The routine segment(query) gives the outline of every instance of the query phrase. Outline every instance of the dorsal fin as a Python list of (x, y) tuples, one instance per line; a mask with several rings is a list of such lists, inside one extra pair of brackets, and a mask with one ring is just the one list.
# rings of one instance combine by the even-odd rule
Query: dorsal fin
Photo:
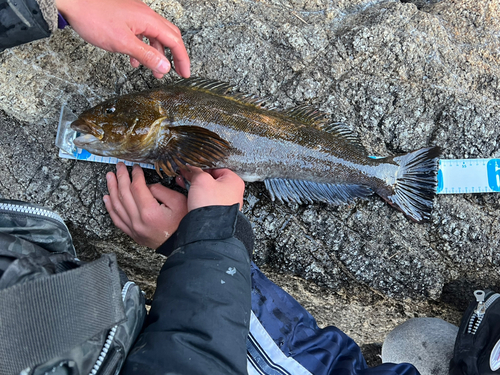
[(326, 132), (332, 133), (340, 136), (347, 141), (352, 145), (360, 152), (364, 155), (368, 155), (368, 154), (365, 148), (362, 144), (359, 139), (352, 131), (348, 126), (348, 125), (342, 122), (331, 123), (324, 124), (319, 128)]
[(328, 123), (330, 115), (324, 113), (309, 105), (301, 105), (296, 107), (283, 111), (283, 113), (299, 121), (308, 125), (317, 127), (321, 129), (326, 124)]
[(323, 202), (337, 205), (349, 203), (356, 197), (363, 198), (370, 196), (373, 192), (369, 187), (362, 185), (348, 184), (319, 183), (311, 181), (275, 178), (264, 180), (265, 185), (270, 194), (273, 202), (276, 198), (282, 202), (294, 201), (298, 203), (309, 202), (309, 203), (318, 202)]
[(158, 174), (161, 176), (159, 169), (163, 169), (164, 173), (169, 176), (175, 176), (177, 171), (187, 165), (204, 168), (209, 168), (214, 167), (217, 162), (222, 160), (228, 155), (231, 148), (228, 142), (221, 138), (215, 133), (207, 129), (196, 126), (176, 126), (168, 129), (168, 135), (158, 143), (158, 150), (159, 154), (155, 163), (155, 168)]
[(180, 86), (196, 88), (213, 92), (214, 93), (222, 95), (225, 95), (232, 90), (233, 90), (233, 86), (226, 82), (221, 81), (202, 78), (192, 77), (193, 78), (181, 79), (173, 83), (174, 86)]
[(197, 89), (209, 91), (213, 93), (237, 100), (242, 102), (251, 104), (261, 108), (269, 109), (273, 109), (273, 106), (268, 103), (270, 100), (256, 96), (257, 95), (234, 92), (231, 91), (235, 88), (233, 86), (226, 82), (215, 80), (194, 77), (194, 78), (181, 79), (172, 84), (175, 86), (180, 86), (189, 87)]
[(336, 134), (336, 135), (341, 137), (347, 141), (352, 145), (360, 152), (364, 155), (367, 155), (367, 151), (361, 143), (359, 139), (350, 129), (345, 123), (340, 122), (330, 123), (330, 115), (318, 110), (310, 105), (300, 105), (302, 106), (295, 107), (284, 112), (287, 115), (303, 123), (317, 128), (323, 131)]
[(270, 102), (271, 100), (266, 98), (262, 98), (255, 95), (250, 94), (236, 93), (230, 93), (229, 95), (225, 95), (234, 99), (247, 103), (252, 104), (258, 107), (263, 108), (270, 110), (274, 109), (274, 107)]

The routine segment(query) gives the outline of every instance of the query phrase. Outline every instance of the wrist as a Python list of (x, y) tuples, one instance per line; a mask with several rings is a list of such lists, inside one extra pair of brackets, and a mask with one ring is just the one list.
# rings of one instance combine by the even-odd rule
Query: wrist
[(189, 212), (182, 220), (177, 231), (165, 242), (157, 249), (158, 253), (169, 256), (175, 249), (197, 241), (222, 240), (233, 237), (241, 241), (251, 256), (254, 240), (253, 231), (250, 224), (246, 218), (238, 209), (238, 203), (231, 206), (207, 206), (195, 209)]

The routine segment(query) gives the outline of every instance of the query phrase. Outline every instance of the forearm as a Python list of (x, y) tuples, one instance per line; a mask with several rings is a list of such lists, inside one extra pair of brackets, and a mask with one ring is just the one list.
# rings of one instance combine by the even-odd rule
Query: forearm
[[(241, 230), (241, 220), (245, 220), (241, 214), (237, 215), (237, 206), (229, 207), (216, 206), (193, 211), (183, 220), (176, 235), (174, 250), (167, 260), (159, 275), (157, 288), (146, 327), (129, 356), (123, 370), (127, 374), (135, 373), (236, 374), (246, 374), (246, 343), (251, 305), (250, 299), (251, 287), (248, 251), (242, 241), (234, 236), (236, 232)], [(247, 221), (245, 227), (251, 231)]]
[(53, 0), (18, 0), (14, 1), (0, 0), (0, 6), (2, 10), (1, 29), (3, 30), (0, 34), (0, 50), (12, 47), (46, 37), (48, 37), (51, 33), (57, 29), (57, 11), (55, 3)]

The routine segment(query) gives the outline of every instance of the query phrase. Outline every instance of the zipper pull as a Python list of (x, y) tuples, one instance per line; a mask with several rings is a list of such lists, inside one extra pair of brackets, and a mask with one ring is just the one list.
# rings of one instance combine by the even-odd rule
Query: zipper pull
[(482, 290), (476, 290), (475, 292), (474, 290), (474, 295), (478, 304), (477, 305), (476, 309), (474, 311), (475, 314), (480, 315), (484, 315), (486, 308), (484, 301), (485, 299), (485, 292)]

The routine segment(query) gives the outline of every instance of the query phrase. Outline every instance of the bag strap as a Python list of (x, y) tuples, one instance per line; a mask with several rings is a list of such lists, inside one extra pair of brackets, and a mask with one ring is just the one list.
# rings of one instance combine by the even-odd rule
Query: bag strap
[(28, 367), (33, 367), (63, 353), (125, 320), (125, 314), (121, 294), (121, 287), (115, 255), (103, 255), (100, 259), (71, 270), (27, 282), (16, 284), (0, 291), (0, 364), (0, 373), (18, 373)]

